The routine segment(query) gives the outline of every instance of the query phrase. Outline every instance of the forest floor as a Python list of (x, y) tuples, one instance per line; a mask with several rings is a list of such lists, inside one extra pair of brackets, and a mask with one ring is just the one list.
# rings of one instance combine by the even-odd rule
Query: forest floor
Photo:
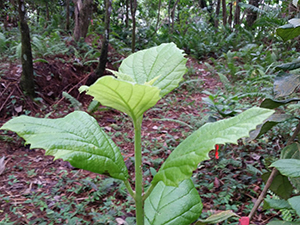
[[(54, 161), (52, 156), (44, 156), (44, 150), (38, 149), (30, 149), (17, 135), (7, 131), (0, 131), (0, 158), (5, 156), (4, 171), (0, 172), (0, 224), (124, 224), (125, 219), (129, 225), (130, 218), (134, 217), (134, 205), (119, 182), (98, 174), (74, 168), (68, 163), (59, 159)], [(144, 149), (143, 162), (145, 166), (145, 184), (149, 183), (152, 177), (150, 168), (158, 169), (164, 160), (179, 142), (194, 130), (205, 123), (204, 119), (209, 110), (203, 103), (202, 98), (207, 96), (201, 92), (205, 90), (213, 91), (223, 87), (217, 76), (207, 72), (203, 65), (196, 60), (189, 58), (187, 65), (190, 69), (180, 87), (158, 102), (154, 108), (146, 112), (142, 126), (143, 147)], [(20, 63), (0, 62), (1, 77), (0, 82), (0, 127), (13, 116), (25, 114), (32, 116), (55, 118), (62, 117), (75, 110), (75, 106), (62, 96), (63, 91), (67, 92), (81, 103), (80, 109), (86, 110), (92, 99), (84, 94), (79, 94), (78, 88), (86, 83), (88, 77), (95, 66), (84, 67), (79, 65), (75, 66), (66, 55), (59, 55), (46, 58), (47, 62), (34, 62), (36, 89), (36, 98), (32, 100), (23, 95), (19, 87), (19, 80), (21, 73)], [(127, 166), (132, 176), (134, 172), (133, 159), (133, 130), (130, 120), (125, 115), (107, 107), (100, 106), (98, 110), (92, 114), (97, 120), (99, 124), (113, 139), (121, 149)], [(212, 161), (195, 171), (212, 177), (205, 179), (208, 183), (206, 187), (199, 188), (204, 207), (203, 212), (215, 212), (219, 210), (216, 206), (216, 197), (226, 181), (221, 179), (226, 175), (221, 171), (217, 174), (209, 173), (211, 169), (215, 167), (218, 161), (211, 152)], [(257, 198), (262, 186), (262, 179), (253, 182), (249, 182), (244, 194), (238, 193), (231, 196), (233, 202), (237, 201), (244, 202), (239, 208), (233, 209), (239, 216), (246, 216), (243, 211)], [(277, 214), (266, 214), (262, 212), (256, 214), (253, 223), (258, 224), (264, 224)], [(238, 183), (244, 182), (242, 178), (233, 165), (227, 165), (226, 169), (229, 169)], [(111, 52), (110, 58), (119, 60), (123, 57)], [(116, 65), (111, 61), (107, 67), (115, 69)], [(253, 162), (256, 156), (249, 157), (248, 162)], [(215, 197), (209, 197), (211, 193), (215, 193)], [(177, 120), (185, 122), (180, 124)]]

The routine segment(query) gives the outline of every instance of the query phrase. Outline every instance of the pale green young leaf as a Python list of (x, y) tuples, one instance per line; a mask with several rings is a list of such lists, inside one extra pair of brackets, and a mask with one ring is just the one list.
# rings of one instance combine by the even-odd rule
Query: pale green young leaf
[(152, 184), (155, 184), (162, 180), (167, 186), (177, 186), (179, 182), (188, 178), (191, 177), (192, 173), (200, 162), (209, 159), (208, 155), (209, 151), (213, 149), (216, 144), (232, 143), (236, 144), (238, 139), (249, 136), (249, 132), (254, 129), (266, 119), (275, 112), (272, 110), (254, 107), (236, 116), (228, 119), (206, 124), (196, 131), (180, 144), (169, 156), (153, 179)]
[(236, 214), (230, 210), (226, 210), (228, 211), (223, 211), (212, 215), (207, 218), (208, 219), (202, 220), (198, 220), (198, 222), (194, 224), (197, 225), (201, 225), (212, 224), (216, 224), (222, 222), (227, 219), (234, 216), (238, 217), (237, 214)]
[(181, 182), (178, 187), (166, 186), (163, 182), (159, 182), (155, 187), (145, 202), (145, 225), (171, 225), (176, 224), (185, 225), (189, 225), (197, 219), (198, 219), (201, 213), (203, 206), (199, 195), (190, 178)]
[(274, 167), (278, 169), (282, 175), (284, 175), (290, 177), (300, 177), (300, 160), (298, 159), (280, 159), (271, 164), (270, 167)]
[(124, 59), (119, 68), (119, 72), (126, 74), (132, 77), (134, 81), (140, 84), (144, 84), (157, 77), (159, 78), (152, 84), (160, 89), (161, 89), (160, 96), (164, 96), (177, 87), (179, 83), (182, 79), (187, 70), (185, 65), (188, 59), (184, 58), (183, 50), (178, 49), (174, 43), (168, 43), (166, 44), (161, 44), (161, 45), (137, 52)]
[(135, 83), (134, 79), (129, 75), (116, 71), (108, 69), (107, 70), (114, 74), (117, 78), (123, 81), (127, 81), (130, 82)]
[(46, 150), (46, 155), (53, 155), (56, 159), (60, 158), (71, 163), (71, 165), (77, 168), (83, 169), (100, 174), (105, 174), (118, 179), (125, 180), (129, 177), (128, 172), (119, 149), (115, 144), (105, 133), (100, 127), (95, 119), (86, 113), (81, 111), (76, 111), (69, 114), (63, 118), (55, 119), (36, 118), (32, 117), (24, 116), (17, 117), (10, 120), (1, 127), (2, 130), (10, 130), (15, 132), (20, 136), (25, 139), (27, 144), (31, 144), (31, 148), (41, 148)]
[(119, 80), (111, 76), (105, 76), (100, 78), (92, 85), (87, 89), (87, 94), (93, 96), (95, 100), (99, 101), (102, 105), (111, 107), (125, 113), (134, 119), (140, 118), (145, 111), (151, 107), (155, 105), (160, 98), (159, 94), (160, 90), (156, 87), (145, 85), (137, 84), (125, 81)]

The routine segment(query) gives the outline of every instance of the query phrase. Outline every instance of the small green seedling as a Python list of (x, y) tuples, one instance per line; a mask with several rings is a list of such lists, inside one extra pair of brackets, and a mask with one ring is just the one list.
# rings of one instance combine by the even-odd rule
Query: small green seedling
[(132, 179), (129, 175), (119, 148), (106, 134), (99, 126), (96, 120), (87, 113), (80, 111), (73, 112), (63, 118), (54, 119), (36, 118), (25, 116), (14, 118), (7, 122), (1, 129), (13, 131), (25, 139), (27, 144), (31, 144), (31, 148), (42, 148), (46, 150), (46, 154), (54, 156), (70, 162), (72, 166), (112, 177), (123, 181), (130, 195), (134, 198), (136, 205), (136, 225), (169, 225), (173, 224), (188, 225), (198, 220), (203, 207), (200, 197), (190, 177), (201, 161), (209, 159), (208, 154), (217, 144), (236, 143), (238, 139), (248, 136), (249, 132), (254, 129), (272, 114), (273, 110), (254, 107), (232, 118), (204, 125), (192, 134), (177, 147), (170, 155), (153, 178), (150, 186), (144, 191), (142, 166), (141, 131), (144, 112), (155, 105), (161, 98), (177, 87), (186, 71), (186, 59), (181, 51), (172, 43), (168, 43), (132, 54), (122, 62), (118, 72), (112, 71), (117, 78), (110, 76), (102, 77), (89, 87), (85, 86), (80, 89), (93, 97), (103, 105), (114, 108), (128, 115), (133, 123), (135, 135), (134, 141), (135, 159), (135, 188), (131, 186)]

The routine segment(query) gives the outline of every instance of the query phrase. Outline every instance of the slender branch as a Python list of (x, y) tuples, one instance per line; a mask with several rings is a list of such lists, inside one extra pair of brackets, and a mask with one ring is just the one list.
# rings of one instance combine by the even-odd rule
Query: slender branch
[[(258, 208), (263, 201), (266, 195), (269, 188), (272, 183), (278, 172), (278, 170), (274, 167), (272, 170), (271, 174), (268, 179), (264, 188), (259, 197), (255, 203), (249, 215), (248, 215), (250, 222)], [(286, 146), (291, 145), (294, 140), (299, 133), (300, 131), (300, 120), (293, 134), (289, 140), (287, 142)]]
[(144, 194), (143, 197), (144, 202), (151, 193), (155, 187), (157, 185), (153, 185), (151, 184), (150, 186)]
[(134, 199), (135, 200), (136, 199), (136, 195), (132, 188), (131, 187), (131, 186), (128, 180), (125, 180), (124, 183), (129, 193)]

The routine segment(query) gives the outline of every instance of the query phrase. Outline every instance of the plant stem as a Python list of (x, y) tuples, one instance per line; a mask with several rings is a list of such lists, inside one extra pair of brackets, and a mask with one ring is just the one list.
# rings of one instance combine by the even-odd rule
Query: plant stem
[(144, 225), (144, 202), (142, 194), (143, 194), (143, 179), (142, 164), (142, 160), (141, 139), (141, 133), (142, 117), (135, 120), (136, 119), (133, 120), (135, 133), (135, 141), (134, 145), (135, 149), (135, 193), (136, 213), (136, 224), (139, 225)]
[(144, 194), (143, 197), (144, 202), (151, 193), (156, 185), (152, 185), (152, 183), (150, 186)]
[(128, 180), (127, 180), (125, 181), (124, 182), (124, 183), (130, 195), (135, 199), (135, 193), (132, 189), (130, 184)]

